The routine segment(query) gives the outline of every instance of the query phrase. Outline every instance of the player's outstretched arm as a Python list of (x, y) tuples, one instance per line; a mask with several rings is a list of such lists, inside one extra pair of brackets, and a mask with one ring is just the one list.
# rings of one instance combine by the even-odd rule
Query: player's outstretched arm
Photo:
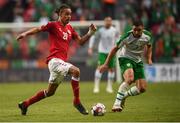
[(147, 62), (150, 66), (152, 63), (152, 45), (147, 45)]
[(105, 63), (104, 64), (100, 66), (100, 71), (101, 73), (108, 69), (108, 65), (113, 56), (115, 55), (119, 48), (117, 47), (119, 46), (115, 46), (115, 47), (111, 49), (110, 53), (109, 53), (107, 58), (106, 59)]
[(29, 35), (32, 35), (41, 31), (41, 27), (37, 27), (30, 29), (25, 32), (22, 33), (17, 36), (16, 40), (19, 41), (25, 37)]
[(93, 24), (92, 23), (89, 27), (89, 30), (87, 34), (86, 34), (82, 37), (78, 36), (76, 40), (77, 40), (78, 44), (82, 45), (87, 41), (88, 41), (90, 37), (94, 34), (97, 29), (97, 27)]

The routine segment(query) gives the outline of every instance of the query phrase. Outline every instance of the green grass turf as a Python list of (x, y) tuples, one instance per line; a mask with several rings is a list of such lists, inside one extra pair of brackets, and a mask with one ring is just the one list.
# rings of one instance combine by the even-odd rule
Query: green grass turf
[[(99, 102), (103, 103), (106, 107), (107, 112), (105, 116), (97, 117), (90, 115), (85, 116), (76, 111), (72, 104), (72, 92), (71, 88), (70, 83), (66, 82), (60, 85), (56, 93), (53, 97), (47, 98), (33, 105), (29, 108), (27, 116), (21, 116), (20, 111), (17, 107), (17, 103), (36, 93), (39, 90), (47, 87), (47, 83), (8, 83), (0, 84), (0, 121), (17, 121), (15, 122), (24, 121), (38, 121), (36, 122), (45, 121), (45, 122), (52, 121), (60, 121), (64, 122), (67, 121), (73, 122), (71, 121), (82, 122), (111, 122), (116, 121), (120, 122), (127, 121), (180, 121), (180, 83), (164, 83), (148, 84), (148, 91), (140, 96), (132, 97), (128, 98), (126, 102), (126, 106), (122, 113), (112, 113), (111, 108), (115, 98), (116, 93), (110, 94), (106, 93), (105, 90), (106, 83), (101, 83), (101, 92), (98, 94), (93, 94), (92, 92), (93, 86), (93, 82), (81, 82), (80, 86), (81, 90), (81, 97), (82, 103), (86, 106), (89, 111), (91, 107), (94, 103)], [(119, 84), (115, 83), (113, 88), (117, 91)]]

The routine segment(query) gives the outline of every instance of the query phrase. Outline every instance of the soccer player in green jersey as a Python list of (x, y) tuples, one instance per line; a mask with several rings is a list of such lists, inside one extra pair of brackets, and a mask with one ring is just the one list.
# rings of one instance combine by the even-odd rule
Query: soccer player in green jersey
[[(100, 28), (99, 29), (90, 39), (89, 44), (89, 46), (88, 53), (91, 57), (93, 53), (93, 48), (94, 42), (97, 42), (98, 40), (98, 65), (95, 72), (94, 85), (93, 93), (99, 93), (100, 89), (99, 85), (102, 75), (103, 74), (99, 72), (99, 66), (105, 63), (106, 57), (107, 59), (108, 54), (115, 45), (115, 40), (119, 38), (119, 36), (118, 32), (114, 26), (112, 24), (112, 18), (110, 17), (105, 17), (104, 22), (104, 26)], [(113, 83), (115, 76), (115, 57), (112, 57), (108, 65), (108, 71), (107, 78), (108, 78), (106, 90), (109, 93), (113, 93), (112, 83)]]
[[(119, 49), (120, 49), (119, 60), (119, 64), (121, 69), (121, 73), (123, 77), (123, 81), (119, 87), (119, 89), (113, 106), (112, 109), (113, 112), (121, 112), (124, 106), (125, 99), (130, 96), (135, 96), (140, 94), (146, 91), (147, 83), (145, 79), (144, 68), (144, 66), (142, 60), (142, 55), (144, 51), (145, 48), (147, 48), (147, 63), (151, 65), (152, 63), (152, 58), (151, 60), (152, 54), (152, 40), (151, 33), (145, 30), (142, 21), (138, 20), (135, 20), (133, 24), (132, 30), (126, 33), (120, 37), (120, 38), (116, 43), (116, 47), (112, 48), (105, 62), (100, 68), (100, 72), (102, 72), (108, 69), (108, 66), (109, 62)], [(137, 84), (129, 89), (129, 86), (133, 83)]]

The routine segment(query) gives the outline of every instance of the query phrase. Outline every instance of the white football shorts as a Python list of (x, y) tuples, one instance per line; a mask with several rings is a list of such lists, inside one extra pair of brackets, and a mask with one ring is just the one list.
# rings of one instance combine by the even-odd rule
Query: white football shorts
[(51, 83), (60, 84), (64, 78), (64, 76), (65, 76), (67, 75), (69, 70), (71, 66), (73, 66), (72, 64), (65, 62), (62, 60), (58, 58), (53, 58), (49, 61), (48, 65), (49, 71), (50, 72), (49, 83)]

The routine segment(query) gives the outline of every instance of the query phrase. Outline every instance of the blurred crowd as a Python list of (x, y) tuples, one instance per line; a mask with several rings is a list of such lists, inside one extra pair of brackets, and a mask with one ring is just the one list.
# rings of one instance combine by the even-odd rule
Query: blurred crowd
[[(153, 36), (153, 58), (155, 62), (174, 62), (174, 58), (180, 57), (180, 18), (179, 14), (180, 10), (180, 0), (0, 0), (0, 22), (15, 22), (19, 23), (28, 22), (39, 22), (44, 24), (52, 20), (56, 20), (58, 16), (54, 12), (55, 8), (59, 7), (62, 3), (66, 3), (70, 5), (72, 9), (72, 20), (80, 21), (95, 20), (103, 20), (105, 16), (110, 16), (114, 19), (122, 21), (126, 23), (124, 27), (123, 33), (131, 29), (132, 21), (137, 18), (141, 18), (144, 23), (146, 29), (151, 31)], [(48, 47), (47, 35), (43, 34), (38, 36), (31, 36), (29, 39), (23, 39), (29, 41), (23, 41), (19, 44), (15, 41), (15, 37), (17, 34), (17, 32), (7, 30), (0, 30), (0, 59), (6, 59), (4, 58), (15, 59), (31, 59), (44, 58), (48, 53), (47, 49)]]

